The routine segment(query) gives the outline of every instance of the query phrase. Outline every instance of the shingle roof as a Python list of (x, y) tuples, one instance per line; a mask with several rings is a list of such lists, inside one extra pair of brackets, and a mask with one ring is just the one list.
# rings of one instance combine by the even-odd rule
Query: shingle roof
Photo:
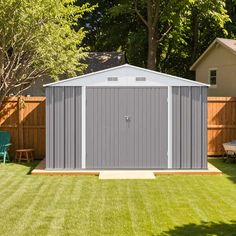
[(232, 53), (236, 54), (236, 40), (232, 39), (220, 38), (216, 38), (210, 45), (202, 54), (194, 63), (190, 68), (190, 70), (194, 70), (197, 65), (210, 50), (214, 45), (218, 43), (219, 44), (221, 45), (232, 52)]
[(231, 49), (236, 52), (236, 40), (232, 39), (221, 38), (217, 38), (217, 41), (222, 43), (226, 45), (225, 46), (229, 47)]
[(84, 63), (88, 65), (87, 69), (84, 71), (84, 75), (85, 74), (98, 71), (121, 65), (126, 63), (125, 54), (125, 52), (90, 52), (89, 51), (88, 56), (85, 60)]

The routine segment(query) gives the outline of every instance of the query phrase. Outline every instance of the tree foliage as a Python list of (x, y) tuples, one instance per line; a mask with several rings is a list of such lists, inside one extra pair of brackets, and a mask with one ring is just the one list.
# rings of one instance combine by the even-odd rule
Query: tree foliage
[[(150, 28), (148, 25), (149, 14), (153, 17), (151, 21), (154, 25), (156, 48), (153, 46), (154, 54), (155, 66), (157, 70), (189, 78), (193, 78), (189, 70), (191, 65), (216, 37), (234, 37), (235, 27), (235, 4), (234, 0), (201, 0), (185, 0), (181, 1), (173, 0), (121, 0), (111, 1), (99, 0), (98, 7), (93, 13), (89, 14), (91, 16), (97, 12), (102, 12), (95, 28), (93, 28), (93, 34), (94, 40), (91, 40), (87, 45), (91, 46), (94, 51), (117, 50), (125, 50), (129, 63), (140, 66), (148, 67), (149, 40), (153, 36), (149, 34)], [(88, 23), (92, 18), (88, 18), (86, 24), (91, 25), (94, 23)], [(229, 7), (231, 10), (231, 16), (229, 16)], [(154, 19), (156, 15), (158, 16), (156, 22)], [(231, 8), (228, 6), (231, 1)]]
[(205, 50), (216, 37), (227, 37), (228, 33), (227, 29), (225, 27), (226, 23), (230, 21), (230, 19), (225, 8), (224, 1), (199, 0), (197, 1), (190, 1), (186, 6), (184, 16), (181, 20), (177, 28), (176, 26), (166, 40), (162, 45), (160, 55), (160, 71), (166, 72), (189, 78), (193, 78), (193, 76), (189, 70), (190, 67), (194, 62)]
[(90, 12), (95, 8), (86, 3), (81, 6), (75, 6), (73, 0), (0, 0), (0, 87), (1, 101), (6, 96), (12, 93), (16, 94), (29, 87), (33, 81), (46, 74), (57, 80), (59, 74), (66, 73), (70, 75), (74, 75), (76, 71), (82, 71), (86, 66), (79, 61), (86, 56), (85, 47), (81, 47), (81, 43), (85, 36), (85, 32), (82, 27), (76, 31), (74, 28), (78, 22), (86, 12)]

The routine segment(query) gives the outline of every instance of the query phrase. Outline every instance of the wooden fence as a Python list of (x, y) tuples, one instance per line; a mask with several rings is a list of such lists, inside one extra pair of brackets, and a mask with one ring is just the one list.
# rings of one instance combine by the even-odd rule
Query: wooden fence
[[(11, 136), (12, 144), (10, 152), (13, 156), (15, 149), (21, 148), (34, 148), (36, 158), (41, 159), (45, 157), (45, 97), (12, 97), (5, 100), (0, 111), (0, 130), (5, 130), (10, 132)], [(228, 97), (208, 97), (208, 155), (223, 155), (223, 148), (222, 143), (236, 139), (236, 98)]]
[(34, 148), (35, 152), (35, 157), (39, 159), (44, 158), (45, 154), (45, 97), (25, 97), (10, 97), (4, 101), (0, 110), (0, 130), (9, 131), (11, 135), (11, 139), (12, 145), (10, 149), (10, 154), (13, 155), (15, 150), (21, 148)]
[(208, 155), (222, 155), (224, 152), (223, 148), (222, 143), (234, 140), (236, 139), (236, 97), (209, 97), (208, 100)]

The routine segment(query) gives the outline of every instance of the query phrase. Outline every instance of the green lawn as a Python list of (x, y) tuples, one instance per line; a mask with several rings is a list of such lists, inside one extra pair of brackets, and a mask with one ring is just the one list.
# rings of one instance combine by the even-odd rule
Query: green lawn
[(28, 174), (32, 166), (13, 164), (0, 165), (0, 235), (14, 236), (21, 235), (116, 235), (201, 235), (236, 235), (236, 164), (226, 164), (217, 158), (209, 161), (226, 173), (222, 176), (167, 176), (159, 177), (155, 180), (100, 180), (96, 177), (56, 176), (32, 176)]

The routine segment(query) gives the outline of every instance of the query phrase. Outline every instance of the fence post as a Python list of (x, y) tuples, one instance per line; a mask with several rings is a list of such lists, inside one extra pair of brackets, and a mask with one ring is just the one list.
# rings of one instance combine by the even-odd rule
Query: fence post
[(24, 144), (23, 126), (23, 120), (24, 116), (23, 112), (24, 104), (24, 100), (22, 96), (19, 96), (18, 101), (18, 138), (19, 142), (18, 143), (19, 147), (17, 148), (23, 148)]

